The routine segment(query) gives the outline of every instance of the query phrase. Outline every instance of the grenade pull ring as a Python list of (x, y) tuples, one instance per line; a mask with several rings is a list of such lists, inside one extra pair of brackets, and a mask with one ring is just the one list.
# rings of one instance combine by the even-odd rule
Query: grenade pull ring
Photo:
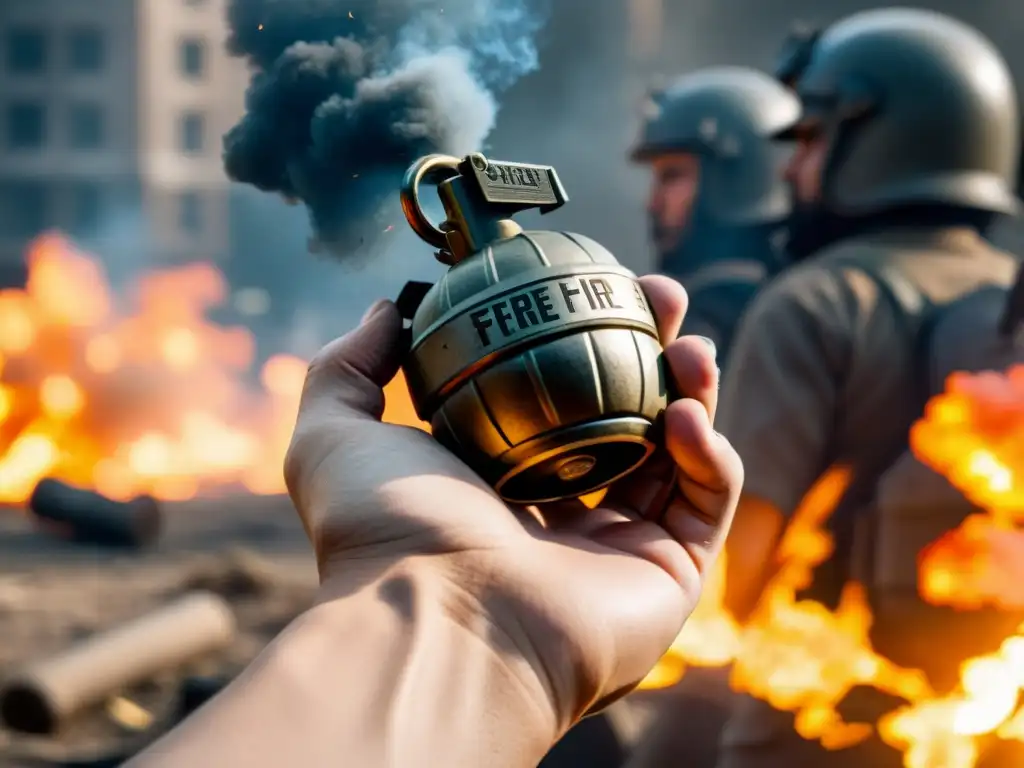
[[(438, 250), (435, 256), (442, 263), (451, 266), (495, 242), (512, 238), (523, 230), (511, 217), (516, 213), (535, 208), (545, 214), (564, 205), (568, 197), (554, 169), (549, 166), (490, 161), (479, 152), (461, 159), (443, 154), (433, 154), (422, 158), (409, 168), (402, 183), (401, 200), (403, 211), (410, 226), (419, 237)], [(446, 220), (436, 226), (424, 213), (420, 198), (421, 183), (434, 183), (446, 214)]]

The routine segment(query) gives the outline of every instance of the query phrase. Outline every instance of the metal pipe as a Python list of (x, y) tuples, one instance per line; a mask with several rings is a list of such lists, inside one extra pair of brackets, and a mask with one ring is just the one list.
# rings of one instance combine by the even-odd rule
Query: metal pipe
[(11, 730), (36, 734), (54, 733), (62, 721), (87, 707), (100, 703), (119, 690), (142, 681), (163, 670), (176, 667), (198, 656), (224, 648), (233, 640), (236, 628), (234, 615), (228, 603), (210, 592), (195, 592), (125, 624), (90, 638), (62, 653), (29, 665), (6, 682), (0, 691), (0, 717)]
[(150, 545), (158, 538), (161, 528), (161, 507), (153, 497), (141, 496), (129, 501), (115, 501), (95, 492), (75, 487), (51, 478), (45, 478), (36, 485), (27, 507), (40, 522), (48, 523), (75, 541), (116, 547), (139, 548)]

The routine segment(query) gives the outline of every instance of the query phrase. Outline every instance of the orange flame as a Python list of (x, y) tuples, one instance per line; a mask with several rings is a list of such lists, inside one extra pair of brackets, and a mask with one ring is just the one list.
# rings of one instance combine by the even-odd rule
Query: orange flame
[[(210, 265), (198, 264), (145, 276), (138, 284), (131, 309), (120, 312), (97, 263), (56, 235), (39, 238), (30, 252), (30, 281), (25, 291), (0, 291), (0, 503), (23, 503), (40, 477), (47, 475), (93, 487), (118, 499), (145, 492), (168, 499), (242, 486), (254, 493), (282, 493), (281, 465), (293, 424), (307, 364), (291, 356), (274, 356), (260, 371), (260, 387), (247, 387), (244, 377), (253, 359), (253, 337), (244, 329), (218, 327), (205, 319), (205, 312), (226, 298), (224, 277)], [(813, 569), (831, 554), (832, 543), (823, 526), (848, 484), (849, 473), (838, 467), (825, 475), (803, 502), (781, 543), (778, 568), (753, 619), (741, 628), (723, 608), (723, 563), (692, 618), (643, 687), (671, 685), (691, 666), (733, 666), (732, 685), (795, 715), (798, 732), (835, 750), (856, 743), (874, 733), (904, 753), (905, 768), (973, 768), (978, 761), (980, 737), (991, 734), (1024, 742), (1024, 710), (1017, 707), (1024, 684), (1024, 631), (1006, 640), (998, 652), (965, 663), (958, 692), (937, 698), (918, 671), (899, 668), (874, 652), (867, 640), (872, 618), (864, 594), (855, 584), (847, 589), (836, 612), (796, 596), (810, 582)], [(921, 583), (929, 599), (960, 605), (1024, 605), (1018, 572), (1024, 538), (1013, 526), (1024, 514), (1024, 370), (1023, 366), (1007, 373), (952, 377), (947, 393), (935, 399), (911, 436), (915, 452), (985, 510), (931, 547), (922, 559)], [(845, 695), (857, 685), (870, 685), (911, 702), (874, 725), (844, 723), (836, 708)], [(400, 377), (387, 388), (387, 420), (421, 427)]]
[[(259, 388), (244, 381), (254, 358), (254, 340), (248, 329), (219, 327), (206, 319), (206, 312), (227, 299), (227, 283), (214, 266), (200, 263), (146, 275), (137, 283), (129, 310), (121, 313), (99, 264), (58, 235), (45, 235), (33, 243), (28, 257), (29, 279), (25, 290), (0, 290), (0, 503), (23, 504), (40, 478), (50, 476), (94, 488), (116, 499), (144, 493), (175, 500), (220, 489), (243, 488), (258, 495), (284, 492), (281, 464), (288, 445), (306, 370), (306, 361), (285, 354), (270, 358), (260, 372)], [(387, 388), (387, 420), (420, 426), (400, 377)]]
[(973, 517), (929, 548), (920, 562), (923, 595), (932, 602), (973, 609), (987, 605), (1018, 610), (1024, 606), (1024, 532), (1017, 527), (1024, 522), (1024, 408), (1024, 365), (1017, 365), (1003, 374), (988, 372), (977, 374), (956, 374), (950, 378), (945, 392), (931, 401), (924, 417), (911, 432), (912, 447), (919, 458), (944, 476), (984, 513)]
[(950, 377), (945, 392), (930, 401), (924, 418), (916, 424), (911, 434), (911, 443), (916, 455), (946, 477), (975, 504), (1007, 524), (1024, 520), (1024, 442), (1021, 437), (1024, 426), (1024, 365), (1017, 365), (1002, 374), (989, 371), (976, 374), (958, 373)]
[[(920, 671), (900, 668), (875, 653), (867, 639), (872, 617), (862, 588), (850, 584), (834, 612), (815, 602), (796, 600), (797, 592), (809, 584), (812, 569), (831, 554), (832, 543), (822, 527), (849, 480), (840, 468), (826, 474), (805, 500), (782, 542), (779, 569), (752, 620), (724, 642), (715, 633), (729, 620), (721, 601), (721, 586), (707, 595), (668, 654), (644, 682), (643, 687), (669, 686), (681, 677), (687, 665), (705, 663), (702, 641), (734, 650), (730, 657), (716, 659), (722, 665), (733, 663), (732, 687), (767, 701), (777, 709), (794, 712), (799, 733), (832, 749), (850, 746), (876, 732), (883, 741), (903, 752), (905, 768), (973, 768), (980, 758), (982, 737), (994, 735), (1007, 740), (1024, 741), (1024, 709), (1018, 703), (1024, 688), (1024, 626), (996, 652), (964, 663), (957, 692), (937, 697)], [(911, 433), (915, 455), (946, 477), (986, 513), (969, 518), (960, 528), (932, 545), (921, 560), (921, 591), (927, 599), (969, 608), (987, 604), (1020, 609), (1024, 603), (1024, 533), (1015, 528), (1024, 518), (1024, 365), (1001, 374), (954, 375), (945, 392), (930, 403), (925, 416)], [(868, 685), (910, 702), (882, 718), (876, 726), (844, 723), (836, 710), (840, 701), (854, 686)]]

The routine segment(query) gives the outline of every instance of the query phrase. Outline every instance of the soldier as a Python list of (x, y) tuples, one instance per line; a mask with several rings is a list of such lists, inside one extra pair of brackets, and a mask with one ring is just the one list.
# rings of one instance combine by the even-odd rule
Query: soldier
[[(652, 97), (652, 110), (631, 157), (652, 167), (652, 187), (648, 207), (660, 270), (678, 279), (686, 287), (690, 300), (685, 332), (709, 337), (717, 344), (719, 359), (723, 361), (739, 317), (757, 290), (783, 267), (784, 223), (790, 207), (788, 191), (778, 172), (781, 157), (773, 136), (796, 121), (799, 113), (798, 99), (765, 73), (741, 68), (712, 68), (681, 77), (669, 89)], [(681, 761), (694, 768), (714, 767), (718, 754), (718, 736), (727, 719), (732, 696), (728, 683), (728, 670), (692, 668), (681, 683), (668, 690), (643, 694), (660, 713), (629, 759), (628, 768), (652, 768)]]
[(738, 317), (757, 289), (784, 266), (782, 226), (789, 211), (789, 194), (778, 176), (778, 151), (770, 138), (795, 120), (800, 108), (795, 97), (777, 82), (759, 71), (736, 68), (713, 68), (684, 76), (668, 89), (652, 95), (640, 140), (632, 153), (633, 160), (650, 166), (653, 178), (648, 206), (654, 244), (658, 253), (658, 269), (685, 284), (690, 300), (685, 333), (705, 335), (716, 342), (721, 357), (727, 351)]
[[(739, 327), (724, 379), (718, 426), (735, 444), (747, 468), (744, 493), (728, 546), (727, 603), (738, 617), (750, 615), (769, 577), (777, 544), (790, 516), (813, 483), (832, 465), (850, 467), (853, 479), (829, 522), (837, 547), (831, 559), (819, 569), (808, 597), (833, 605), (847, 579), (866, 579), (875, 609), (877, 561), (857, 572), (863, 523), (878, 522), (876, 486), (897, 458), (907, 454), (909, 428), (922, 411), (921, 386), (933, 361), (935, 321), (963, 300), (992, 288), (1004, 294), (1016, 274), (1015, 258), (994, 248), (983, 239), (996, 216), (1018, 212), (1013, 183), (1020, 149), (1015, 85), (1001, 56), (980, 33), (948, 17), (925, 11), (884, 9), (854, 15), (823, 31), (795, 81), (803, 109), (800, 120), (788, 135), (797, 145), (785, 173), (796, 197), (788, 247), (799, 262), (758, 294)], [(723, 735), (720, 768), (900, 767), (897, 752), (875, 741), (831, 753), (795, 734), (793, 718), (752, 699), (742, 700)], [(941, 623), (896, 628), (877, 610), (872, 640), (878, 650), (898, 663), (927, 670), (938, 687), (956, 683), (959, 643), (969, 634)], [(887, 548), (886, 562), (914, 563), (917, 552), (897, 536), (885, 541), (879, 525), (870, 546)], [(903, 642), (903, 630), (932, 632), (925, 643)], [(917, 600), (916, 582), (906, 594)]]

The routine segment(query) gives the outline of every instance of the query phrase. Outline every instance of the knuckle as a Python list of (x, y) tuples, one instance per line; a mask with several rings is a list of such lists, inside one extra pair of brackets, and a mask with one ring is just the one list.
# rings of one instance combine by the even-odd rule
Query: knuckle
[(319, 349), (317, 353), (312, 357), (307, 367), (307, 377), (317, 376), (324, 372), (335, 372), (338, 366), (339, 361), (344, 359), (344, 351), (347, 345), (347, 335), (335, 339)]
[(297, 450), (294, 438), (286, 453), (283, 464), (283, 473), (286, 486), (289, 494), (293, 500), (297, 500), (297, 495), (300, 483), (302, 463), (301, 456), (301, 452)]
[(680, 340), (690, 354), (701, 361), (702, 365), (713, 369), (717, 367), (718, 348), (711, 335), (712, 329), (704, 324), (697, 329), (704, 333), (691, 333), (684, 336)]
[(307, 367), (307, 382), (313, 380), (324, 371), (329, 369), (331, 365), (333, 355), (330, 354), (330, 347), (325, 347), (316, 353), (311, 359)]
[(317, 461), (312, 454), (315, 450), (312, 438), (300, 425), (297, 426), (285, 455), (283, 463), (283, 473), (286, 487), (293, 500), (297, 502), (308, 475), (308, 467)]
[(745, 477), (745, 469), (741, 457), (726, 437), (719, 432), (714, 431), (713, 435), (718, 448), (715, 452), (718, 457), (718, 471), (722, 478), (723, 486), (731, 492), (739, 492), (742, 488)]

